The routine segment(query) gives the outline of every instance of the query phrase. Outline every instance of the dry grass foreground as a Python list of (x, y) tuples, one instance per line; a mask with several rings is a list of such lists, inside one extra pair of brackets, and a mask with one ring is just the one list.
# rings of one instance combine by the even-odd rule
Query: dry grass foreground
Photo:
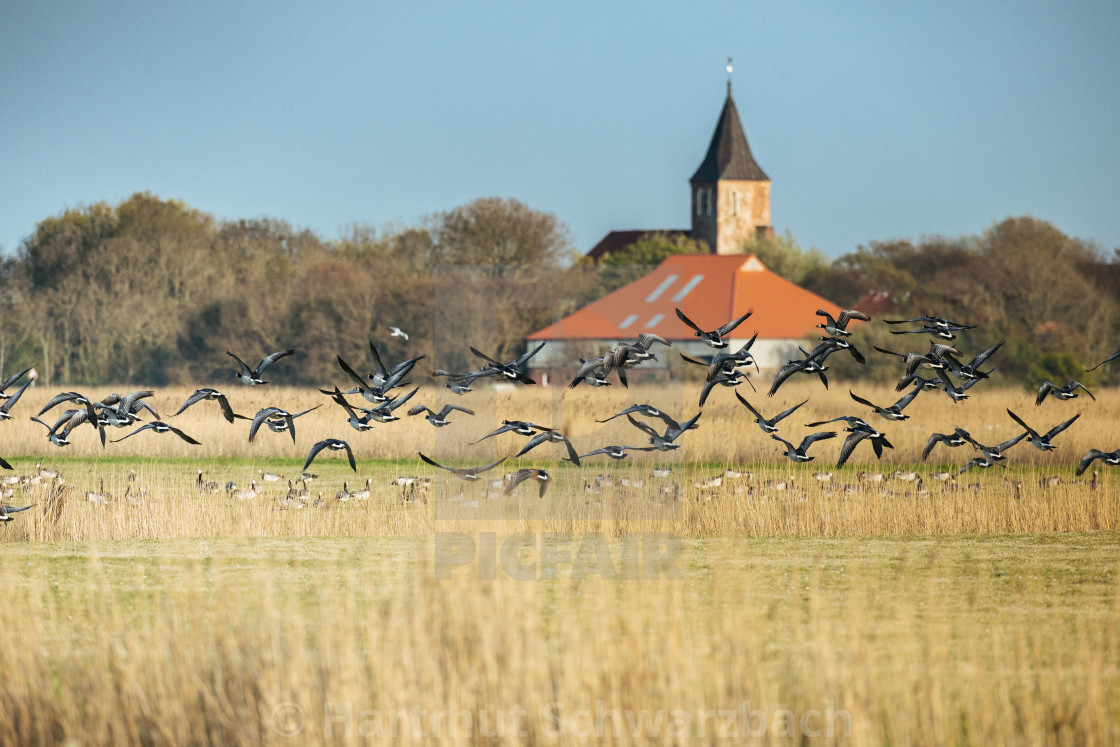
[[(480, 564), (455, 569), (448, 580), (437, 580), (431, 539), (202, 540), (11, 546), (0, 557), (0, 623), (7, 643), (0, 647), (0, 744), (223, 744), (524, 744), (751, 743), (1108, 745), (1120, 741), (1120, 534), (1068, 534), (1025, 537), (813, 540), (685, 540), (675, 564), (680, 573), (643, 581), (580, 577), (573, 563), (519, 580), (501, 570), (490, 580), (479, 580)], [(542, 570), (540, 550), (529, 546), (517, 562)], [(612, 558), (624, 553), (627, 540), (604, 541)]]
[[(559, 461), (563, 446), (545, 445), (486, 474), (497, 481), (517, 466), (548, 466), (555, 481), (542, 501), (531, 483), (509, 496), (488, 481), (471, 485), (418, 461), (419, 450), (451, 465), (476, 465), (514, 454), (526, 441), (510, 433), (468, 446), (508, 418), (562, 426), (582, 453), (607, 444), (644, 445), (644, 436), (621, 418), (603, 426), (597, 422), (635, 402), (650, 402), (683, 419), (697, 412), (695, 386), (560, 390), (528, 386), (509, 391), (482, 390), (459, 398), (440, 388), (423, 388), (412, 400), (434, 406), (450, 401), (475, 408), (475, 417), (454, 412), (451, 425), (437, 430), (420, 417), (408, 417), (361, 434), (347, 427), (341, 409), (313, 390), (227, 387), (236, 411), (251, 414), (272, 403), (296, 412), (324, 402), (321, 408), (297, 420), (297, 440), (262, 429), (253, 445), (247, 442), (248, 423), (226, 424), (214, 403), (202, 402), (177, 418), (169, 418), (192, 390), (162, 390), (151, 400), (161, 415), (203, 443), (193, 447), (172, 436), (146, 432), (102, 449), (92, 428), (79, 428), (65, 450), (47, 443), (44, 428), (26, 419), (54, 393), (31, 389), (14, 410), (15, 420), (0, 424), (1, 452), (26, 478), (38, 463), (60, 470), (66, 481), (62, 491), (50, 491), (51, 480), (15, 487), (9, 505), (36, 505), (0, 530), (0, 542), (192, 537), (429, 535), (434, 531), (593, 531), (617, 537), (633, 531), (661, 530), (687, 537), (990, 534), (1116, 529), (1120, 524), (1120, 475), (1102, 466), (1094, 488), (1091, 473), (1074, 479), (1073, 464), (1091, 447), (1109, 450), (1120, 444), (1120, 392), (1099, 390), (1096, 400), (1048, 401), (1036, 409), (1030, 392), (976, 386), (970, 399), (954, 406), (942, 393), (923, 393), (907, 410), (913, 417), (901, 423), (883, 422), (849, 399), (845, 382), (825, 392), (818, 382), (792, 382), (771, 401), (762, 395), (746, 394), (767, 416), (809, 397), (809, 403), (782, 424), (782, 434), (795, 443), (810, 430), (804, 423), (856, 413), (881, 426), (896, 447), (880, 462), (863, 446), (843, 470), (833, 469), (841, 438), (815, 444), (809, 465), (791, 465), (725, 388), (714, 391), (697, 428), (684, 435), (676, 452), (637, 454), (620, 463), (599, 456), (578, 469)], [(1084, 417), (1056, 439), (1058, 451), (1045, 455), (1023, 442), (1009, 452), (1008, 468), (968, 472), (957, 481), (937, 482), (931, 475), (963, 464), (977, 452), (937, 446), (927, 466), (918, 461), (928, 433), (963, 427), (985, 442), (997, 443), (1019, 432), (1005, 411), (1009, 407), (1043, 431), (1081, 410)], [(264, 470), (295, 478), (312, 443), (329, 436), (347, 439), (359, 462), (356, 476), (339, 456), (324, 451), (311, 470), (319, 474), (307, 500), (283, 506), (286, 482), (266, 483), (255, 500), (235, 501), (224, 493), (200, 494), (193, 485), (200, 468), (209, 480), (246, 486)], [(333, 499), (342, 486), (358, 489), (370, 480), (371, 499), (341, 503)], [(901, 467), (924, 475), (921, 483), (866, 478)], [(887, 389), (855, 386), (857, 393), (885, 404), (897, 397)], [(412, 491), (395, 484), (398, 477), (432, 478), (432, 489)], [(88, 502), (85, 494), (102, 486), (113, 498), (105, 505)], [(672, 475), (658, 478), (651, 474), (655, 465), (672, 467)], [(729, 469), (751, 473), (736, 479), (723, 475)], [(826, 483), (815, 478), (819, 472), (833, 473)], [(111, 439), (129, 431), (110, 430)]]

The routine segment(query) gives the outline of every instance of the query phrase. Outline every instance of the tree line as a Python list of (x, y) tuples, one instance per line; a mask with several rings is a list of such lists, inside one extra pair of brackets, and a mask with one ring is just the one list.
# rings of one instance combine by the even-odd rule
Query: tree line
[[(44, 384), (129, 384), (218, 383), (233, 370), (227, 350), (253, 360), (275, 350), (295, 348), (301, 355), (271, 375), (277, 383), (316, 383), (338, 380), (336, 355), (368, 368), (368, 340), (373, 339), (390, 359), (426, 355), (432, 366), (460, 371), (479, 366), (468, 345), (507, 361), (523, 351), (523, 337), (643, 274), (671, 253), (707, 251), (702, 242), (654, 233), (597, 265), (579, 257), (563, 222), (512, 199), (485, 198), (430, 216), (414, 226), (379, 228), (356, 224), (341, 239), (327, 240), (277, 219), (220, 221), (179, 201), (138, 192), (115, 206), (100, 202), (46, 218), (0, 266), (0, 302), (6, 323), (0, 327), (0, 372), (36, 365)], [(775, 272), (841, 305), (849, 306), (870, 290), (889, 291), (901, 314), (933, 313), (980, 325), (970, 345), (1006, 338), (1009, 342), (998, 363), (1001, 373), (1059, 378), (1116, 345), (1119, 263), (1089, 242), (1066, 236), (1045, 221), (1024, 217), (1002, 220), (980, 236), (875, 242), (831, 261), (817, 250), (803, 250), (790, 235), (756, 240), (745, 246)], [(907, 349), (912, 341), (867, 329), (881, 347)], [(408, 332), (409, 340), (388, 335), (391, 324)]]

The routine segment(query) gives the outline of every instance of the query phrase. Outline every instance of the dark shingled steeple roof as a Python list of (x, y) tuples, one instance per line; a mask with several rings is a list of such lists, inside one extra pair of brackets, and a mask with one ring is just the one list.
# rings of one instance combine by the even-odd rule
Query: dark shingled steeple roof
[(766, 181), (770, 179), (753, 158), (735, 105), (729, 87), (727, 98), (704, 160), (692, 177), (689, 183), (708, 183), (723, 180)]

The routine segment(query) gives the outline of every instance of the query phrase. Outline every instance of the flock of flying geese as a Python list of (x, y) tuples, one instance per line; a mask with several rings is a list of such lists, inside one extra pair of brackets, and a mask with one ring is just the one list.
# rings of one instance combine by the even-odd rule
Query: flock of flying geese
[[(892, 405), (882, 406), (850, 392), (851, 399), (885, 421), (908, 420), (904, 410), (923, 391), (941, 390), (955, 402), (968, 398), (968, 390), (990, 376), (982, 368), (1004, 344), (1003, 340), (964, 363), (964, 354), (952, 344), (959, 333), (975, 327), (924, 314), (914, 319), (884, 320), (888, 325), (917, 324), (915, 328), (891, 330), (895, 335), (931, 335), (928, 351), (900, 353), (874, 346), (879, 353), (902, 358), (902, 372), (895, 391), (906, 392)], [(102, 444), (122, 441), (146, 431), (173, 435), (194, 446), (201, 442), (163, 420), (145, 399), (155, 394), (149, 389), (95, 400), (74, 391), (58, 393), (31, 420), (42, 425), (51, 444), (68, 446), (70, 434), (81, 425), (96, 429)], [(584, 460), (601, 454), (619, 461), (635, 451), (670, 451), (679, 448), (678, 439), (696, 427), (703, 411), (681, 422), (650, 404), (635, 404), (598, 422), (604, 424), (622, 416), (647, 438), (649, 445), (606, 445), (581, 455), (562, 431), (526, 421), (503, 420), (501, 426), (470, 445), (511, 432), (528, 440), (512, 458), (520, 457), (543, 444), (563, 444), (568, 455), (563, 459), (579, 467)], [(319, 389), (343, 410), (348, 424), (358, 432), (369, 430), (373, 423), (389, 423), (400, 419), (395, 412), (418, 392), (419, 386), (399, 395), (421, 354), (386, 367), (372, 339), (370, 345), (375, 371), (362, 376), (339, 355), (336, 359), (352, 388)], [(726, 337), (753, 314), (753, 310), (712, 330), (705, 330), (676, 308), (677, 317), (715, 352), (709, 363), (681, 354), (685, 362), (707, 368), (698, 403), (702, 408), (715, 386), (736, 387), (749, 380), (745, 369), (758, 366), (751, 352), (758, 332), (732, 353)], [(836, 317), (820, 309), (820, 344), (780, 367), (767, 394), (771, 397), (795, 374), (813, 375), (828, 387), (826, 359), (843, 350), (861, 365), (867, 360), (851, 341), (850, 321), (871, 319), (857, 310), (844, 310)], [(956, 473), (1003, 464), (1008, 450), (1025, 439), (1044, 453), (1055, 448), (1053, 440), (1080, 418), (1078, 414), (1041, 433), (1009, 409), (1008, 414), (1024, 432), (1002, 443), (988, 446), (959, 427), (949, 434), (931, 433), (920, 456), (924, 462), (936, 446), (957, 447), (969, 444), (979, 453)], [(628, 370), (655, 358), (653, 345), (673, 346), (657, 334), (641, 333), (634, 342), (621, 343), (596, 358), (584, 360), (567, 388), (608, 386), (611, 373), (625, 386)], [(251, 443), (262, 426), (296, 439), (296, 419), (323, 405), (294, 413), (277, 406), (265, 407), (251, 417), (235, 413), (226, 395), (215, 388), (202, 388), (192, 393), (172, 417), (203, 401), (215, 401), (226, 421), (248, 420)], [(431, 374), (457, 395), (469, 394), (475, 381), (490, 379), (511, 383), (536, 384), (524, 372), (525, 364), (544, 347), (544, 343), (504, 364), (470, 346), (484, 366), (459, 374), (437, 369)], [(838, 430), (809, 432), (796, 446), (779, 435), (780, 423), (806, 404), (808, 399), (768, 418), (736, 390), (735, 395), (763, 432), (781, 444), (780, 452), (795, 463), (813, 461), (809, 451), (817, 442), (837, 438)], [(843, 466), (861, 443), (867, 442), (879, 459), (892, 446), (885, 434), (861, 416), (846, 415), (807, 424), (811, 429), (843, 422), (845, 435), (836, 467)], [(233, 376), (247, 386), (265, 385), (264, 371), (295, 350), (273, 352), (251, 367), (231, 351), (226, 353), (238, 364)], [(470, 408), (448, 403), (436, 410), (419, 403), (406, 410), (409, 416), (424, 416), (433, 427), (447, 427), (456, 413), (475, 415)], [(303, 482), (313, 478), (305, 471), (323, 451), (344, 452), (352, 471), (358, 471), (352, 448), (344, 439), (328, 438), (313, 444), (303, 466)], [(11, 394), (6, 392), (30, 372), (30, 367), (0, 382), (0, 420), (11, 419), (11, 411), (31, 383), (30, 378)], [(1084, 385), (1073, 380), (1061, 386), (1046, 380), (1037, 392), (1036, 406), (1049, 397), (1067, 401), (1083, 393), (1095, 399)], [(523, 468), (508, 476), (507, 495), (525, 481), (534, 481), (542, 498), (552, 477), (546, 469)], [(422, 462), (473, 482), (511, 457), (473, 468), (448, 467), (419, 452)], [(1113, 466), (1120, 464), (1120, 449), (1109, 452), (1092, 449), (1081, 459), (1075, 474), (1081, 475), (1096, 459)], [(71, 405), (51, 424), (39, 418), (65, 402)], [(26, 508), (0, 504), (0, 523)], [(106, 439), (109, 429), (132, 429), (120, 438)], [(221, 489), (216, 483), (205, 482), (199, 471), (199, 488)], [(1119, 350), (1088, 371), (1120, 359)], [(348, 395), (359, 395), (370, 407), (350, 402)], [(390, 334), (408, 340), (407, 333), (393, 326)], [(0, 457), (0, 467), (11, 471), (12, 466)], [(154, 419), (144, 423), (145, 412)]]

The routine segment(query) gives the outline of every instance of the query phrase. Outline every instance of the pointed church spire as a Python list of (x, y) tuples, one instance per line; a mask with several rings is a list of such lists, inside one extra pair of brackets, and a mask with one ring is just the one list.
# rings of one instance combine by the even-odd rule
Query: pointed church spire
[(689, 182), (714, 182), (722, 180), (769, 181), (769, 178), (754, 159), (742, 127), (738, 112), (731, 94), (731, 85), (729, 76), (727, 97), (706, 155), (702, 163)]

